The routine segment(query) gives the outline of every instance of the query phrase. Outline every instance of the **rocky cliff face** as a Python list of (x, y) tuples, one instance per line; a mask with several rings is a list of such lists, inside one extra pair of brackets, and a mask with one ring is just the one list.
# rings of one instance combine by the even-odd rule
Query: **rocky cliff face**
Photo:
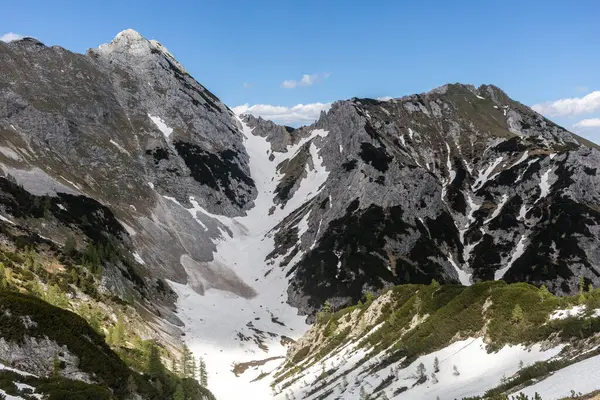
[[(600, 284), (597, 268), (598, 256), (591, 243), (598, 240), (597, 228), (598, 180), (595, 167), (599, 154), (596, 146), (556, 125), (519, 103), (494, 86), (475, 87), (457, 84), (442, 87), (427, 93), (382, 102), (369, 99), (354, 99), (337, 103), (313, 125), (291, 133), (299, 135), (318, 128), (328, 132), (326, 137), (312, 139), (329, 175), (317, 193), (279, 227), (278, 254), (303, 254), (291, 270), (290, 301), (304, 311), (314, 310), (327, 298), (337, 305), (357, 302), (365, 291), (375, 291), (391, 283), (426, 283), (432, 281), (471, 283), (476, 281), (500, 279), (545, 284), (556, 293), (571, 293), (577, 288), (581, 275), (589, 283)], [(289, 162), (278, 167), (283, 176), (274, 202), (283, 202), (303, 179), (304, 169), (311, 169), (308, 144)], [(250, 118), (249, 124), (256, 127), (255, 132), (273, 128), (262, 122)]]
[[(151, 292), (156, 290), (158, 278), (185, 282), (192, 273), (186, 272), (186, 265), (211, 260), (214, 244), (210, 239), (218, 233), (214, 223), (204, 226), (188, 208), (195, 204), (213, 213), (230, 216), (241, 215), (251, 204), (256, 192), (248, 167), (248, 158), (242, 145), (239, 124), (230, 110), (205, 88), (195, 81), (160, 43), (146, 40), (135, 31), (123, 31), (110, 43), (88, 51), (86, 55), (74, 54), (58, 47), (50, 48), (31, 38), (7, 44), (0, 42), (0, 63), (3, 72), (0, 78), (0, 135), (2, 143), (0, 161), (3, 172), (32, 195), (56, 197), (57, 193), (78, 196), (84, 203), (91, 198), (109, 208), (119, 233), (113, 232), (135, 254), (139, 267), (146, 270), (143, 285)], [(53, 224), (39, 227), (39, 233), (64, 243), (66, 233)], [(114, 289), (123, 287), (121, 275), (111, 276), (107, 270), (108, 285)], [(91, 213), (95, 210), (86, 204), (61, 204), (64, 213), (71, 213), (79, 205)], [(24, 218), (20, 223), (33, 225), (32, 221)], [(198, 291), (206, 289), (198, 283)], [(180, 262), (184, 256), (188, 264)]]

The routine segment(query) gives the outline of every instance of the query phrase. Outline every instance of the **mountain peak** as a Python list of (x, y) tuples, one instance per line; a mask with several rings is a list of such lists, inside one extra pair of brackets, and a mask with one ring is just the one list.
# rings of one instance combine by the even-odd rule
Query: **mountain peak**
[(182, 72), (187, 73), (185, 69), (168, 50), (166, 47), (156, 40), (148, 40), (140, 33), (132, 29), (127, 29), (118, 33), (110, 43), (99, 45), (98, 52), (104, 55), (110, 55), (114, 53), (131, 55), (139, 57), (149, 57), (153, 54), (160, 54), (165, 57)]
[(135, 30), (131, 29), (127, 29), (118, 33), (110, 43), (99, 45), (98, 51), (104, 54), (109, 54), (115, 52), (127, 52), (136, 55), (142, 55), (147, 53), (149, 54), (151, 50), (151, 43)]

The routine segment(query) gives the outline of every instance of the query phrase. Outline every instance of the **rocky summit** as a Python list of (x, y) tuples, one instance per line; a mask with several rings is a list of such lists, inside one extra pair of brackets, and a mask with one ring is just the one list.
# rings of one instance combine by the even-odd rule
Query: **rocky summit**
[[(258, 398), (270, 397), (270, 389), (256, 382), (270, 363), (280, 363), (289, 345), (303, 336), (324, 306), (340, 309), (399, 284), (471, 284), (496, 280), (544, 285), (555, 295), (573, 295), (585, 287), (599, 285), (600, 157), (598, 146), (560, 127), (491, 85), (449, 84), (424, 93), (384, 101), (356, 98), (336, 102), (314, 124), (295, 129), (251, 116), (238, 116), (191, 76), (163, 45), (128, 29), (109, 43), (80, 55), (27, 38), (0, 45), (0, 218), (4, 251), (43, 253), (47, 262), (35, 279), (26, 273), (6, 281), (23, 292), (36, 292), (24, 283), (31, 278), (47, 291), (55, 283), (69, 294), (65, 307), (92, 321), (92, 317), (72, 305), (94, 300), (105, 317), (97, 329), (105, 334), (118, 325), (121, 312), (131, 329), (128, 338), (156, 339), (168, 356), (179, 354), (183, 341), (208, 363), (214, 395), (225, 400), (244, 390)], [(15, 352), (15, 346), (0, 346), (0, 360), (9, 360), (2, 348)], [(87, 370), (81, 370), (88, 382), (100, 382)], [(89, 276), (90, 290), (77, 276)]]

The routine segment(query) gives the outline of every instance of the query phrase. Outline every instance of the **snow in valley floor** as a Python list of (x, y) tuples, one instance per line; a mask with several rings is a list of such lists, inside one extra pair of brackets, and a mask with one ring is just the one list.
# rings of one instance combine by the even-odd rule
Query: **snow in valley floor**
[[(202, 356), (207, 364), (209, 388), (219, 400), (237, 399), (241, 394), (250, 399), (267, 399), (273, 397), (268, 379), (250, 382), (264, 372), (269, 373), (280, 364), (283, 359), (276, 359), (258, 367), (252, 367), (238, 377), (232, 372), (234, 363), (262, 360), (273, 357), (284, 357), (287, 349), (281, 342), (282, 336), (297, 339), (304, 334), (309, 327), (304, 321), (305, 317), (297, 315), (297, 310), (287, 304), (287, 279), (284, 275), (301, 256), (301, 251), (284, 270), (279, 268), (281, 257), (273, 263), (264, 260), (273, 249), (274, 243), (271, 230), (289, 214), (318, 193), (319, 186), (325, 182), (328, 174), (323, 165), (314, 142), (309, 146), (314, 167), (306, 170), (307, 175), (283, 210), (278, 206), (270, 216), (268, 211), (273, 205), (274, 190), (278, 182), (276, 167), (284, 158), (291, 158), (305, 143), (314, 138), (327, 135), (326, 131), (314, 130), (311, 135), (288, 149), (288, 153), (274, 153), (275, 159), (269, 162), (270, 146), (266, 139), (252, 135), (250, 128), (242, 122), (245, 146), (250, 158), (250, 170), (258, 191), (254, 206), (244, 217), (230, 218), (210, 214), (192, 201), (200, 218), (212, 217), (218, 220), (232, 232), (231, 236), (224, 232), (221, 238), (216, 240), (217, 250), (214, 254), (214, 260), (208, 264), (218, 270), (220, 265), (232, 268), (242, 282), (253, 288), (257, 295), (252, 298), (243, 298), (221, 290), (209, 289), (202, 295), (195, 292), (190, 286), (169, 282), (178, 295), (178, 315), (185, 324), (185, 340), (196, 357)], [(254, 339), (260, 339), (266, 351), (259, 348)]]

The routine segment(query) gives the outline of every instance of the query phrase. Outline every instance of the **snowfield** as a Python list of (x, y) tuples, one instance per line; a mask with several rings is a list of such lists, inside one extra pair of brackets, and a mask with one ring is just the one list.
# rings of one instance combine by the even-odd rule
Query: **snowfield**
[[(243, 392), (245, 398), (258, 399), (272, 398), (269, 378), (250, 382), (263, 373), (269, 373), (279, 365), (281, 359), (268, 361), (261, 365), (251, 367), (238, 377), (231, 371), (236, 363), (264, 360), (273, 357), (284, 357), (287, 349), (282, 342), (283, 337), (298, 339), (309, 329), (304, 317), (297, 315), (297, 310), (286, 303), (287, 279), (285, 274), (302, 256), (301, 251), (285, 269), (280, 269), (279, 264), (283, 257), (266, 263), (265, 258), (274, 249), (273, 228), (288, 215), (318, 193), (320, 187), (327, 179), (328, 173), (323, 165), (315, 139), (326, 136), (329, 132), (318, 129), (295, 145), (288, 147), (287, 153), (274, 153), (274, 160), (270, 161), (271, 148), (266, 139), (252, 134), (251, 129), (239, 119), (243, 127), (244, 142), (249, 158), (250, 170), (258, 191), (254, 206), (244, 217), (229, 218), (210, 214), (195, 202), (190, 211), (200, 225), (206, 228), (197, 216), (215, 218), (232, 233), (222, 232), (222, 236), (214, 241), (217, 247), (213, 261), (206, 263), (206, 268), (216, 271), (222, 266), (230, 267), (241, 282), (253, 289), (254, 296), (241, 297), (226, 291), (209, 289), (202, 295), (195, 292), (190, 282), (186, 285), (168, 282), (178, 295), (178, 315), (185, 324), (185, 341), (196, 356), (202, 356), (207, 364), (209, 388), (219, 400), (238, 399)], [(273, 205), (274, 192), (279, 180), (271, 177), (281, 177), (276, 170), (277, 165), (286, 158), (292, 158), (302, 146), (312, 140), (309, 150), (313, 167), (306, 166), (306, 175), (298, 189), (284, 207), (277, 206), (269, 216), (269, 210)], [(300, 229), (306, 229), (304, 218), (300, 223)]]
[(517, 393), (522, 393), (532, 397), (536, 392), (545, 400), (556, 400), (571, 396), (571, 390), (584, 394), (600, 389), (600, 356), (596, 356), (569, 366), (555, 372), (549, 377)]
[[(562, 345), (544, 351), (539, 344), (531, 347), (517, 346), (506, 346), (496, 353), (487, 353), (483, 338), (472, 338), (455, 342), (441, 350), (420, 357), (406, 368), (400, 370), (399, 366), (402, 360), (374, 374), (362, 375), (369, 362), (346, 375), (348, 386), (343, 390), (342, 378), (335, 381), (331, 378), (326, 379), (332, 383), (306, 397), (307, 392), (320, 384), (311, 385), (321, 373), (322, 367), (320, 363), (308, 369), (299, 380), (281, 393), (275, 398), (283, 400), (287, 398), (306, 399), (335, 399), (356, 400), (360, 399), (361, 386), (369, 394), (388, 376), (393, 376), (395, 380), (384, 390), (389, 399), (429, 399), (452, 400), (470, 396), (482, 395), (485, 391), (499, 385), (503, 377), (509, 377), (517, 372), (521, 363), (526, 366), (539, 361), (547, 360), (559, 354), (563, 347)], [(353, 368), (366, 354), (363, 349), (355, 350), (352, 345), (336, 354), (328, 356), (324, 361), (327, 369), (339, 367), (334, 377)], [(417, 381), (416, 375), (417, 367), (421, 362), (425, 365), (427, 382), (415, 385)], [(437, 384), (432, 378), (434, 360), (438, 357), (440, 371), (436, 374)], [(406, 387), (406, 391), (394, 396), (394, 391), (399, 391), (402, 387)]]

